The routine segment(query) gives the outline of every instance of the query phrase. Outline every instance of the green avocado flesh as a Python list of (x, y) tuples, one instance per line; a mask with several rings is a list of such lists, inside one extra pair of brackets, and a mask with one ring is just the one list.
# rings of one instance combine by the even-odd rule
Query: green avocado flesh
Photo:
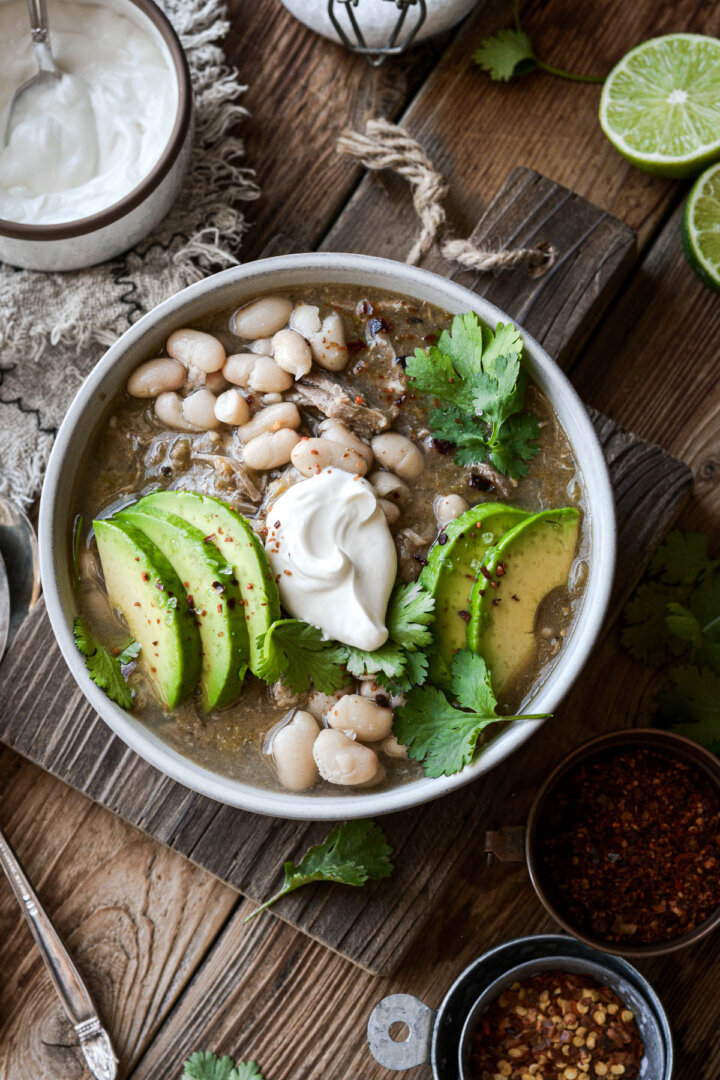
[(155, 492), (141, 499), (134, 509), (152, 508), (176, 514), (198, 529), (219, 549), (221, 556), (233, 565), (233, 575), (239, 584), (249, 639), (249, 667), (257, 675), (259, 654), (257, 647), (258, 636), (266, 632), (274, 621), (280, 618), (280, 604), (277, 586), (273, 579), (262, 544), (250, 525), (240, 514), (218, 499), (193, 492), (172, 490)]
[(490, 671), (494, 692), (500, 700), (505, 690), (531, 660), (536, 650), (535, 621), (538, 604), (554, 589), (566, 586), (577, 548), (580, 514), (575, 507), (537, 513), (511, 529), (488, 554), (477, 582), (473, 586), (470, 602), (470, 620), (467, 627), (467, 646), (484, 657)]
[(148, 507), (143, 509), (135, 506), (122, 511), (112, 520), (126, 522), (141, 530), (164, 554), (180, 578), (197, 621), (202, 649), (202, 661), (200, 681), (203, 707), (206, 711), (232, 703), (239, 697), (249, 654), (248, 634), (238, 586), (233, 577), (233, 568), (204, 533), (175, 514)]
[(471, 508), (447, 525), (439, 537), (446, 538), (442, 544), (439, 538), (430, 550), (427, 563), (419, 578), (421, 585), (435, 597), (435, 620), (433, 626), (435, 645), (430, 661), (430, 678), (446, 686), (449, 682), (452, 659), (456, 652), (467, 647), (467, 620), (470, 608), (470, 595), (481, 566), (490, 548), (497, 543), (505, 533), (531, 516), (529, 512), (500, 503), (489, 502)]
[(196, 684), (200, 673), (200, 639), (181, 581), (167, 558), (142, 532), (128, 523), (112, 520), (95, 520), (93, 525), (110, 604), (122, 612), (133, 638), (141, 645), (139, 660), (162, 701), (169, 708), (175, 708)]

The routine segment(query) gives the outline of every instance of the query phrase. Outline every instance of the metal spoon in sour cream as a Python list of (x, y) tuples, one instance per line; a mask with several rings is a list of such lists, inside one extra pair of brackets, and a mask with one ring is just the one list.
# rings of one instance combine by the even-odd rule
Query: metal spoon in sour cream
[(385, 516), (369, 483), (362, 478), (335, 468), (327, 468), (312, 478), (298, 482), (277, 499), (268, 512), (266, 552), (278, 586), (283, 607), (292, 615), (321, 629), (327, 637), (360, 649), (372, 651), (384, 644), (389, 635), (384, 620), (397, 569), (396, 549)]

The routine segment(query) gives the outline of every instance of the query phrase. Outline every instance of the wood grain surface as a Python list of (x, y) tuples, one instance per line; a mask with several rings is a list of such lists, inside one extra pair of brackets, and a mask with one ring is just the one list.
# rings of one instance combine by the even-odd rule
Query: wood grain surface
[[(215, 803), (166, 778), (127, 749), (86, 704), (62, 661), (46, 618), (39, 612), (3, 665), (5, 676), (0, 686), (0, 738), (20, 753), (257, 901), (274, 891), (284, 858), (297, 857), (327, 832), (327, 826), (262, 818)], [(539, 232), (559, 249), (557, 262), (544, 276), (532, 277), (522, 267), (480, 285), (489, 294), (511, 290), (523, 318), (531, 319), (540, 341), (550, 338), (564, 365), (571, 359), (576, 341), (586, 339), (607, 302), (604, 293), (614, 293), (631, 263), (635, 237), (625, 225), (557, 184), (525, 168), (514, 172), (474, 231), (480, 240), (489, 233), (496, 244), (515, 236), (518, 243), (535, 242)], [(392, 969), (409, 949), (443, 893), (458, 861), (467, 822), (483, 816), (495, 787), (492, 777), (436, 804), (389, 817), (386, 827), (396, 852), (394, 879), (358, 889), (306, 890), (287, 899), (278, 911), (296, 926), (370, 970), (381, 973)], [(617, 501), (620, 545), (625, 553), (616, 577), (614, 607), (626, 598), (655, 544), (675, 517), (691, 483), (687, 468), (659, 449), (622, 432), (612, 421), (595, 413), (594, 420), (607, 457)], [(34, 656), (43, 657), (30, 680), (18, 678)], [(429, 854), (420, 856), (426, 838), (430, 837)], [(368, 927), (380, 926), (371, 936)]]
[[(245, 102), (253, 113), (238, 126), (263, 188), (241, 256), (256, 257), (275, 233), (286, 232), (307, 248), (317, 247), (349, 202), (357, 201), (363, 228), (345, 246), (400, 256), (410, 244), (414, 224), (406, 185), (387, 176), (364, 178), (359, 168), (334, 154), (335, 135), (348, 122), (360, 126), (372, 112), (403, 119), (424, 141), (451, 182), (450, 219), (456, 235), (467, 235), (514, 166), (530, 166), (580, 193), (637, 230), (640, 256), (617, 301), (570, 369), (584, 400), (681, 457), (693, 467), (695, 499), (683, 513), (683, 523), (720, 532), (720, 389), (718, 385), (718, 298), (700, 285), (683, 260), (675, 217), (686, 187), (633, 171), (608, 145), (596, 121), (599, 88), (565, 83), (538, 74), (507, 84), (493, 84), (468, 61), (482, 35), (510, 24), (509, 0), (488, 1), (446, 41), (433, 44), (377, 72), (296, 24), (276, 0), (231, 0), (229, 55), (251, 87)], [(371, 1062), (363, 1032), (371, 1008), (384, 993), (410, 990), (436, 1006), (450, 983), (483, 949), (518, 934), (550, 929), (521, 868), (484, 866), (480, 839), (468, 830), (462, 864), (442, 904), (392, 978), (374, 978), (269, 914), (243, 930), (244, 901), (220, 933), (198, 937), (187, 957), (172, 953), (166, 962), (174, 993), (158, 995), (158, 968), (145, 953), (129, 972), (106, 1018), (123, 1052), (123, 1076), (179, 1080), (183, 1058), (198, 1047), (260, 1060), (268, 1080), (387, 1078), (390, 1073)], [(120, 871), (116, 894), (118, 911), (163, 910), (155, 934), (166, 920), (174, 926), (188, 871), (187, 860), (145, 839), (109, 813), (7, 750), (0, 757), (0, 816), (53, 914), (63, 909), (59, 862), (75, 885), (73, 916), (60, 925), (79, 955), (93, 939), (97, 859)], [(720, 33), (720, 9), (706, 0), (589, 4), (566, 0), (534, 0), (523, 5), (523, 21), (541, 55), (558, 64), (600, 73), (639, 40), (673, 30)], [(78, 1080), (83, 1074), (66, 1029), (39, 1021), (59, 1014), (47, 976), (36, 958), (8, 890), (0, 891), (0, 1080)], [(717, 935), (691, 951), (643, 966), (668, 1008), (676, 1043), (675, 1080), (715, 1080), (720, 1073)], [(649, 671), (624, 657), (609, 634), (583, 677), (586, 694), (564, 706), (582, 719), (585, 732), (647, 720), (653, 685)], [(503, 769), (505, 788), (482, 827), (521, 821), (533, 784), (534, 741)], [(80, 966), (98, 985), (120, 986), (116, 972), (133, 953), (136, 932), (129, 922), (117, 930), (115, 950), (97, 950)], [(236, 893), (193, 868), (195, 886), (208, 888), (205, 918), (215, 928), (236, 902)], [(575, 740), (559, 720), (544, 751), (555, 761)], [(90, 845), (70, 841), (81, 820), (70, 804), (94, 815)], [(134, 1010), (146, 1018), (141, 1045), (133, 1051)], [(118, 828), (134, 843), (117, 844)], [(156, 876), (143, 868), (162, 865)], [(331, 245), (343, 246), (339, 230)], [(32, 655), (30, 670), (43, 661)]]

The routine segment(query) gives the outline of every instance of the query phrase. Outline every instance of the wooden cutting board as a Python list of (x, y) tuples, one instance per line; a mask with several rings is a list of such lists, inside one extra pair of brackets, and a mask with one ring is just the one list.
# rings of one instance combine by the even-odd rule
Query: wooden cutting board
[[(0, 740), (158, 840), (178, 850), (254, 900), (264, 899), (277, 888), (285, 858), (298, 859), (310, 844), (324, 838), (330, 826), (264, 818), (218, 804), (164, 777), (129, 750), (89, 708), (65, 667), (41, 604), (22, 630), (0, 668)], [(461, 869), (470, 838), (492, 824), (518, 822), (534, 786), (566, 750), (596, 731), (623, 721), (593, 713), (593, 701), (584, 700), (582, 676), (554, 719), (551, 739), (546, 725), (529, 747), (470, 786), (428, 805), (382, 819), (395, 852), (393, 878), (358, 889), (322, 886), (299, 891), (276, 908), (276, 914), (374, 973), (388, 972), (401, 960)], [(589, 336), (631, 267), (635, 238), (627, 226), (555, 183), (526, 169), (515, 170), (476, 228), (473, 238), (488, 246), (528, 246), (550, 240), (560, 252), (553, 270), (535, 278), (522, 269), (478, 279), (463, 271), (452, 275), (506, 310), (536, 336), (566, 368)], [(675, 518), (691, 486), (690, 469), (663, 451), (620, 429), (612, 420), (590, 411), (612, 476), (617, 506), (620, 556), (607, 626), (611, 626), (657, 543)], [(362, 220), (327, 235), (323, 249), (362, 250)], [(425, 263), (444, 274), (451, 269), (438, 257)], [(273, 254), (292, 246), (282, 238), (273, 244)]]

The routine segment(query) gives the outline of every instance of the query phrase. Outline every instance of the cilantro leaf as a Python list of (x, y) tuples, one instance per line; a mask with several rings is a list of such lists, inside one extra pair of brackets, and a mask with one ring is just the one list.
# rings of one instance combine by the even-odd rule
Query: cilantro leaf
[(122, 708), (128, 710), (132, 707), (134, 694), (125, 681), (122, 668), (139, 654), (140, 644), (131, 640), (118, 655), (114, 655), (96, 640), (81, 618), (75, 618), (73, 625), (75, 644), (85, 659), (86, 668), (91, 679), (106, 693), (108, 697)]
[(481, 324), (473, 312), (454, 317), (451, 330), (442, 332), (436, 345), (425, 351), (418, 349), (407, 365), (407, 372), (416, 389), (435, 398), (437, 407), (430, 417), (430, 426), (434, 437), (455, 444), (455, 461), (460, 467), (489, 461), (502, 472), (516, 478), (528, 473), (526, 463), (538, 453), (539, 424), (536, 415), (522, 412), (527, 379), (521, 365), (522, 337), (513, 325), (499, 323), (494, 332)]
[(698, 668), (692, 665), (682, 665), (670, 671), (671, 687), (657, 697), (659, 721), (677, 732), (720, 751), (720, 675), (709, 668)]
[(641, 583), (625, 606), (624, 613), (624, 627), (621, 634), (621, 642), (623, 646), (634, 659), (655, 666), (662, 664), (668, 657), (681, 655), (685, 651), (685, 647), (678, 639), (673, 637), (667, 623), (668, 603), (678, 596), (676, 591), (655, 581)]
[(388, 679), (394, 680), (399, 678), (404, 674), (406, 658), (403, 649), (393, 641), (388, 641), (376, 650), (368, 651), (352, 647), (348, 647), (346, 651), (346, 664), (348, 673), (358, 678), (365, 675), (382, 674)]
[(473, 54), (473, 59), (483, 70), (488, 72), (494, 81), (507, 81), (514, 76), (525, 74), (535, 69), (537, 63), (531, 40), (525, 32), (513, 29), (505, 29), (482, 41), (480, 46)]
[(699, 621), (692, 612), (681, 604), (676, 602), (668, 602), (665, 608), (666, 612), (665, 621), (669, 632), (675, 637), (690, 644), (694, 648), (700, 647), (702, 640), (702, 631)]
[(386, 615), (386, 622), (390, 639), (410, 651), (429, 646), (432, 642), (432, 634), (428, 628), (434, 619), (435, 600), (417, 581), (409, 584), (397, 586), (391, 595)]
[(196, 1052), (184, 1063), (183, 1080), (264, 1080), (256, 1062), (252, 1061), (234, 1063), (229, 1056), (217, 1057), (213, 1052)]
[(663, 583), (673, 585), (682, 584), (691, 585), (720, 566), (720, 560), (710, 559), (708, 555), (709, 536), (698, 532), (673, 530), (666, 537), (655, 553), (649, 565), (649, 575), (658, 576)]
[(284, 683), (295, 693), (301, 693), (309, 689), (311, 684), (323, 693), (332, 694), (342, 687), (347, 680), (342, 666), (346, 657), (346, 649), (336, 643), (325, 640), (319, 629), (297, 619), (282, 619), (274, 622), (268, 631), (258, 637), (258, 647), (261, 657), (258, 673), (266, 682), (273, 683), (282, 677)]
[(516, 719), (538, 719), (550, 714), (515, 717), (500, 716), (496, 713), (497, 702), (491, 686), (490, 674), (483, 658), (464, 649), (453, 658), (451, 674), (452, 696), (462, 708), (453, 705), (444, 692), (433, 686), (414, 687), (409, 693), (405, 704), (396, 710), (393, 731), (399, 742), (407, 746), (409, 758), (422, 762), (425, 776), (434, 778), (459, 772), (473, 760), (481, 732), (491, 723)]
[(389, 877), (394, 869), (391, 860), (392, 850), (383, 831), (369, 819), (359, 819), (335, 826), (323, 843), (310, 848), (296, 867), (290, 860), (284, 864), (285, 881), (281, 890), (244, 920), (246, 923), (285, 895), (311, 882), (326, 881), (361, 887), (370, 879), (376, 880)]

